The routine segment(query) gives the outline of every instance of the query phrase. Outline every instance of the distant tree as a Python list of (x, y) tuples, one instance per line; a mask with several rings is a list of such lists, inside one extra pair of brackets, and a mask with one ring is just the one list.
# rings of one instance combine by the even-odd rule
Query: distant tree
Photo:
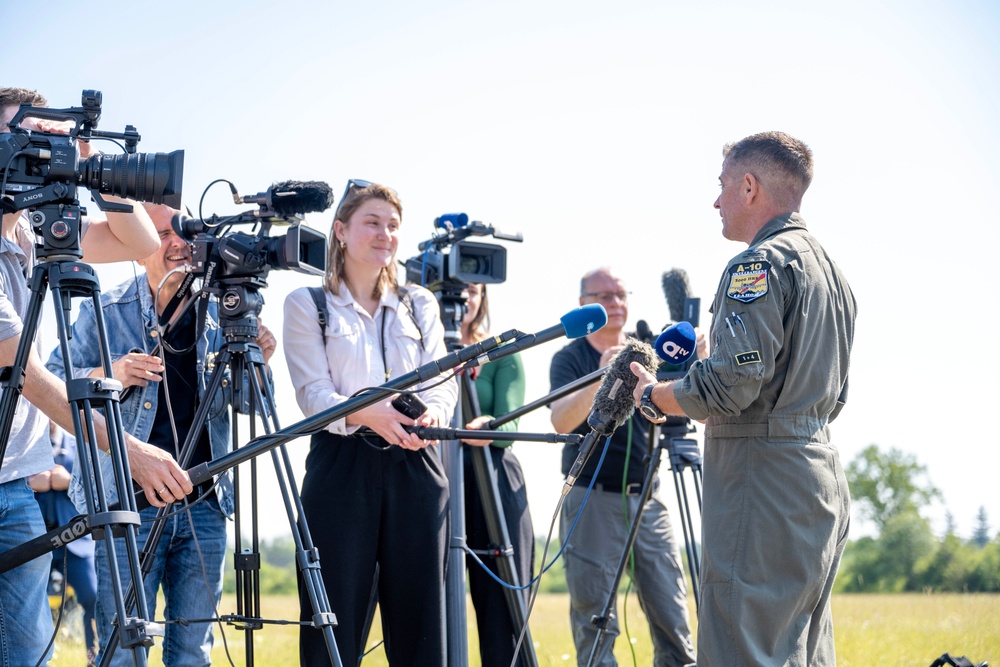
[(951, 511), (945, 511), (945, 536), (950, 536), (955, 535), (956, 531), (956, 523), (955, 518)]
[(985, 547), (990, 541), (988, 517), (985, 507), (981, 506), (977, 514), (976, 521), (976, 526), (973, 533), (972, 540), (975, 545), (981, 548)]
[(872, 520), (881, 532), (893, 517), (911, 513), (918, 514), (920, 508), (941, 497), (940, 491), (933, 486), (927, 478), (926, 467), (917, 463), (914, 456), (892, 447), (887, 453), (881, 453), (877, 445), (871, 444), (849, 463), (845, 471), (849, 483), (852, 498), (862, 517)]

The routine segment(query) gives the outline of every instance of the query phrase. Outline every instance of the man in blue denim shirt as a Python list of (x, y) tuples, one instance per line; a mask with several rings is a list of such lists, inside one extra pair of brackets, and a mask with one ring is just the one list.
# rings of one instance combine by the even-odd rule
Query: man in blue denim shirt
[[(217, 322), (217, 303), (210, 302), (203, 332), (197, 330), (193, 308), (173, 322), (166, 341), (162, 341), (157, 320), (178, 290), (185, 275), (181, 269), (192, 260), (188, 244), (172, 230), (171, 220), (176, 211), (165, 205), (145, 205), (160, 237), (160, 249), (140, 263), (147, 272), (102, 294), (102, 308), (106, 326), (114, 376), (127, 388), (120, 407), (125, 430), (158, 446), (177, 457), (201, 400), (212, 400), (208, 417), (186, 468), (217, 458), (231, 450), (229, 378), (225, 379), (215, 397), (203, 396), (214, 369), (214, 358), (225, 341)], [(163, 617), (169, 620), (214, 618), (221, 593), (227, 530), (225, 517), (233, 513), (233, 483), (228, 473), (220, 477), (214, 495), (209, 484), (201, 485), (185, 498), (173, 498), (166, 489), (166, 502), (193, 502), (204, 495), (208, 497), (171, 517), (155, 549), (154, 564), (144, 580), (149, 619), (155, 618), (156, 592), (163, 586), (165, 606)], [(209, 665), (213, 638), (211, 622), (166, 624), (163, 654), (164, 665)], [(69, 348), (77, 376), (103, 376), (97, 345), (93, 303), (83, 301)], [(97, 616), (103, 652), (116, 610), (109, 581), (99, 581)], [(257, 340), (266, 363), (276, 347), (274, 336), (261, 324)], [(143, 523), (139, 531), (139, 545), (145, 544), (157, 508), (142, 510)], [(83, 507), (82, 479), (74, 474), (69, 493), (79, 507)], [(46, 365), (58, 374), (64, 368), (61, 350), (56, 347)], [(99, 543), (96, 555), (99, 576), (107, 567), (107, 550)], [(116, 651), (112, 665), (132, 663), (128, 652)], [(101, 462), (105, 479), (111, 473), (110, 458)], [(125, 568), (123, 588), (131, 581)]]

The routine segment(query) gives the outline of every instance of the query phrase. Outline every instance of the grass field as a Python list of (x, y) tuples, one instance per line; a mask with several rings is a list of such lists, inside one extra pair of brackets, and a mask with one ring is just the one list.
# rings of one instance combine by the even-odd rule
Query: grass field
[[(834, 618), (839, 666), (846, 667), (869, 666), (928, 667), (940, 654), (965, 655), (975, 662), (989, 660), (991, 664), (1000, 665), (1000, 595), (920, 594), (872, 595), (842, 595), (834, 597)], [(575, 664), (568, 620), (568, 597), (564, 594), (539, 595), (531, 617), (531, 630), (540, 667)], [(297, 627), (284, 625), (268, 625), (254, 633), (254, 663), (261, 667), (297, 665)], [(616, 643), (615, 650), (619, 665), (652, 665), (651, 645), (644, 618), (635, 597), (630, 595), (627, 610), (627, 621), (635, 654), (634, 662), (624, 630)], [(60, 638), (52, 665), (59, 667), (84, 667), (82, 643)], [(273, 619), (297, 618), (297, 598), (276, 596), (262, 600), (263, 616)], [(233, 666), (246, 665), (245, 634), (226, 626), (225, 635)], [(229, 665), (230, 660), (217, 631), (212, 658), (213, 665)], [(377, 647), (363, 662), (364, 667), (379, 667), (387, 665), (382, 649)], [(479, 666), (475, 634), (470, 604), (470, 667)], [(225, 598), (220, 608), (221, 613), (230, 613), (236, 608), (232, 598)], [(155, 646), (148, 661), (153, 665), (160, 664), (159, 649)], [(372, 633), (372, 644), (380, 637), (377, 621)]]

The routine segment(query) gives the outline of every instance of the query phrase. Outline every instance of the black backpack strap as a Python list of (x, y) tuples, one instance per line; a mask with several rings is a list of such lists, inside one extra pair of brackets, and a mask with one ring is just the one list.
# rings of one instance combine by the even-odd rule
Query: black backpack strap
[(325, 340), (325, 333), (328, 321), (328, 312), (326, 303), (325, 290), (321, 287), (309, 287), (308, 290), (316, 306), (318, 315), (318, 319), (321, 331), (321, 335)]
[(420, 337), (421, 346), (426, 352), (426, 347), (423, 333), (414, 311), (412, 296), (409, 292), (406, 287), (401, 286), (399, 289), (399, 298), (401, 303), (405, 306), (410, 317), (417, 329)]

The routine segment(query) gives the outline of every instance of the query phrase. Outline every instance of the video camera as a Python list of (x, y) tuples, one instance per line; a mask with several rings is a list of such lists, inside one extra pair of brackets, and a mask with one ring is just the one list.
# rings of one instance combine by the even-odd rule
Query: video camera
[[(204, 219), (175, 214), (171, 225), (178, 235), (188, 241), (192, 249), (192, 273), (204, 279), (206, 285), (223, 280), (248, 278), (263, 281), (270, 269), (288, 269), (312, 275), (324, 275), (326, 266), (327, 240), (324, 234), (302, 224), (302, 213), (326, 211), (333, 203), (332, 191), (326, 183), (315, 181), (287, 181), (272, 185), (266, 192), (241, 198), (233, 185), (229, 183), (235, 203), (257, 203), (259, 209), (228, 216), (212, 216)], [(231, 226), (240, 224), (260, 225), (255, 233), (230, 231)], [(283, 236), (267, 236), (273, 225), (290, 225), (289, 231)]]
[[(90, 189), (99, 207), (105, 211), (131, 211), (130, 206), (106, 202), (99, 194), (109, 194), (145, 202), (164, 203), (177, 208), (180, 204), (183, 166), (183, 149), (169, 153), (135, 153), (136, 146), (141, 137), (133, 126), (127, 125), (124, 133), (96, 131), (101, 112), (102, 96), (100, 91), (83, 90), (82, 106), (65, 109), (55, 109), (22, 105), (9, 123), (10, 132), (0, 134), (0, 167), (3, 173), (2, 207), (6, 213), (56, 202), (74, 201), (77, 185)], [(77, 141), (97, 138), (124, 140), (126, 153), (122, 155), (104, 155), (99, 153), (81, 160)], [(61, 121), (74, 121), (75, 125), (67, 134), (25, 130), (18, 125), (27, 117)]]
[[(77, 200), (77, 186), (87, 187), (102, 211), (131, 212), (131, 205), (107, 202), (100, 194), (109, 194), (140, 201), (166, 204), (176, 207), (180, 205), (183, 167), (183, 151), (150, 154), (134, 152), (141, 135), (129, 124), (124, 133), (97, 131), (102, 99), (100, 91), (83, 90), (81, 107), (58, 109), (22, 105), (9, 123), (10, 132), (0, 134), (0, 169), (2, 173), (0, 192), (0, 208), (4, 214), (28, 209), (31, 226), (40, 238), (37, 255), (41, 259), (56, 257), (82, 257), (80, 246), (80, 218), (87, 213)], [(121, 155), (96, 154), (81, 160), (77, 140), (101, 139), (123, 140), (126, 153)], [(74, 127), (66, 134), (24, 130), (18, 126), (27, 117), (74, 122)]]
[(465, 213), (443, 214), (434, 220), (435, 227), (444, 231), (417, 246), (422, 253), (405, 261), (406, 277), (408, 282), (424, 285), (433, 291), (439, 291), (443, 285), (463, 285), (467, 283), (501, 284), (506, 278), (506, 248), (499, 245), (474, 242), (465, 240), (469, 236), (492, 236), (497, 239), (520, 242), (524, 240), (520, 233), (506, 234), (498, 231), (492, 226), (476, 221), (471, 222)]

